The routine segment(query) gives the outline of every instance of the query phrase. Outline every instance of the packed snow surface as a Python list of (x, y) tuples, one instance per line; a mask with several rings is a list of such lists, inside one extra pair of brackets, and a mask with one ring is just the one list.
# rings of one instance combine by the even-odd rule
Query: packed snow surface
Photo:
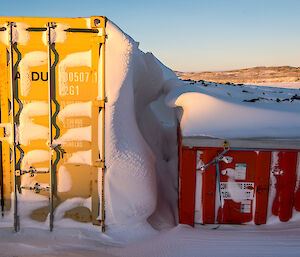
[(21, 164), (21, 169), (24, 170), (28, 170), (31, 166), (35, 166), (33, 164), (46, 161), (49, 161), (50, 155), (49, 156), (49, 151), (43, 150), (31, 150), (33, 151), (29, 151), (25, 154)]
[(59, 120), (64, 121), (66, 118), (80, 116), (87, 117), (91, 117), (92, 105), (92, 103), (90, 102), (79, 102), (81, 103), (76, 103), (70, 104), (66, 106), (59, 112), (58, 116)]
[[(12, 32), (12, 42), (14, 43), (16, 42), (21, 45), (26, 45), (28, 42), (30, 38), (30, 34), (26, 29), (30, 26), (24, 23), (16, 22), (13, 23)], [(6, 30), (1, 32), (0, 35), (0, 40), (5, 44), (8, 46), (10, 45), (10, 41), (9, 28), (8, 24), (2, 24), (0, 27), (4, 27), (7, 29)]]
[(65, 192), (69, 191), (72, 187), (72, 179), (70, 174), (66, 167), (62, 165), (62, 166), (59, 167), (58, 172), (58, 176), (57, 188), (58, 192)]
[[(50, 42), (53, 43), (63, 43), (67, 38), (67, 33), (65, 30), (69, 28), (71, 26), (64, 24), (56, 23), (55, 25), (55, 29), (52, 29), (51, 27), (50, 34)], [(44, 31), (42, 36), (42, 40), (45, 45), (48, 45), (48, 31)]]
[[(98, 256), (105, 257), (194, 257), (214, 257), (218, 256), (227, 257), (281, 257), (285, 256), (292, 257), (296, 257), (300, 256), (300, 221), (295, 221), (288, 223), (269, 226), (265, 225), (257, 226), (253, 225), (241, 226), (225, 225), (214, 230), (215, 226), (201, 226), (194, 228), (183, 225), (178, 226), (155, 235), (151, 235), (144, 238), (140, 238), (137, 242), (122, 244), (113, 238), (108, 234), (102, 234), (95, 229), (77, 228), (73, 228), (65, 221), (64, 227), (59, 228), (50, 233), (49, 231), (36, 228), (22, 230), (18, 233), (14, 233), (8, 228), (0, 228), (0, 241), (1, 257), (22, 256), (22, 257), (33, 256), (40, 256), (49, 257), (55, 256), (63, 257), (67, 256), (72, 257), (94, 257)], [(133, 225), (137, 234), (139, 230), (139, 226)], [(126, 233), (125, 229), (119, 233)]]
[(19, 65), (20, 73), (20, 84), (21, 94), (22, 96), (26, 96), (28, 95), (30, 91), (31, 81), (32, 80), (30, 70), (31, 67), (44, 65), (47, 64), (48, 60), (48, 56), (47, 52), (39, 51), (34, 51), (26, 54), (25, 55), (21, 60)]
[(202, 81), (198, 82), (188, 82), (172, 91), (167, 95), (166, 102), (170, 106), (183, 108), (183, 112), (179, 112), (179, 117), (183, 136), (205, 136), (230, 139), (237, 138), (264, 138), (289, 139), (300, 138), (300, 90), (296, 89), (279, 88), (237, 84), (220, 84)]
[(92, 151), (90, 150), (86, 150), (88, 151), (82, 151), (74, 152), (71, 157), (67, 159), (66, 163), (72, 164), (70, 163), (77, 164), (81, 164), (92, 165)]
[(31, 140), (42, 139), (47, 139), (48, 137), (48, 133), (49, 129), (47, 127), (34, 123), (32, 117), (37, 116), (43, 116), (48, 115), (49, 112), (48, 107), (48, 103), (39, 101), (35, 101), (24, 105), (23, 109), (22, 109), (20, 117), (19, 134), (19, 138), (20, 144), (26, 145), (30, 145), (29, 144)]
[(262, 83), (257, 83), (257, 85), (271, 87), (287, 88), (294, 89), (300, 89), (300, 82), (266, 82)]
[(67, 130), (67, 132), (61, 136), (61, 137), (54, 141), (55, 144), (64, 144), (64, 142), (73, 141), (91, 141), (91, 126), (88, 126), (86, 127), (72, 128)]

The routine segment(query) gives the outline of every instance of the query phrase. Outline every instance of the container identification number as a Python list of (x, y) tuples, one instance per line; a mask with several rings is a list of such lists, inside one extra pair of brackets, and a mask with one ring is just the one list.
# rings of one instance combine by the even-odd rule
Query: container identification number
[[(92, 74), (89, 72), (79, 72), (75, 71), (77, 72), (68, 72), (68, 82), (75, 83), (73, 82), (80, 83), (96, 83), (97, 81), (97, 72), (96, 72)], [(66, 95), (75, 96), (79, 96), (80, 92), (78, 83), (77, 85), (72, 84), (74, 85), (69, 85), (66, 91)]]
[[(68, 75), (68, 81), (71, 82), (89, 82), (90, 76), (90, 72), (69, 72)], [(90, 82), (97, 82), (97, 72), (95, 72), (92, 78), (92, 81)]]

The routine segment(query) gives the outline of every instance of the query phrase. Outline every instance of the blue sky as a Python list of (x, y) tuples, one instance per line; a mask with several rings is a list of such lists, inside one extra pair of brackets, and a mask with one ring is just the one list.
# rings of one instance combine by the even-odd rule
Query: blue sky
[(40, 16), (69, 17), (88, 17), (94, 15), (104, 15), (113, 21), (127, 33), (140, 43), (140, 48), (144, 51), (150, 51), (167, 66), (173, 69), (183, 71), (199, 71), (226, 70), (257, 66), (276, 66), (283, 65), (300, 66), (300, 0), (197, 0), (172, 0), (151, 0), (147, 1), (139, 0), (109, 0), (105, 1), (93, 0), (54, 0), (50, 1), (42, 0), (16, 0), (12, 1), (1, 1), (0, 16)]

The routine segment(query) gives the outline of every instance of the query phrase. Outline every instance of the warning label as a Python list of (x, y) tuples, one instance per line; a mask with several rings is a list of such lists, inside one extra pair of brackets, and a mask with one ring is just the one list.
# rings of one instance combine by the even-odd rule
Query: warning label
[(235, 166), (235, 179), (238, 180), (245, 180), (246, 178), (246, 171), (247, 165), (243, 163), (236, 163)]
[(250, 200), (243, 200), (241, 203), (241, 213), (251, 213), (252, 205), (251, 206), (252, 201)]
[(228, 186), (229, 183), (233, 183), (231, 182), (221, 182), (220, 185), (221, 189), (221, 193), (224, 200), (228, 199), (228, 200), (232, 199), (232, 197), (231, 193), (242, 195), (243, 199), (246, 200), (250, 200), (254, 199), (254, 183), (252, 182), (238, 182), (234, 183), (239, 187), (239, 192), (230, 192), (230, 190)]

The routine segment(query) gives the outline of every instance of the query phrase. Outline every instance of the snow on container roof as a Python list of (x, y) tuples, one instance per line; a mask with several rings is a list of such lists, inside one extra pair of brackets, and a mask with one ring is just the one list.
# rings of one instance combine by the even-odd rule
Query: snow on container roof
[(181, 107), (183, 111), (180, 118), (179, 116), (182, 135), (184, 137), (201, 137), (225, 139), (257, 139), (295, 140), (299, 141), (300, 137), (300, 95), (300, 90), (280, 88), (226, 83), (228, 84), (220, 84), (209, 82), (200, 81), (198, 82), (186, 82), (184, 85), (172, 90), (166, 97), (166, 104), (173, 107)]

